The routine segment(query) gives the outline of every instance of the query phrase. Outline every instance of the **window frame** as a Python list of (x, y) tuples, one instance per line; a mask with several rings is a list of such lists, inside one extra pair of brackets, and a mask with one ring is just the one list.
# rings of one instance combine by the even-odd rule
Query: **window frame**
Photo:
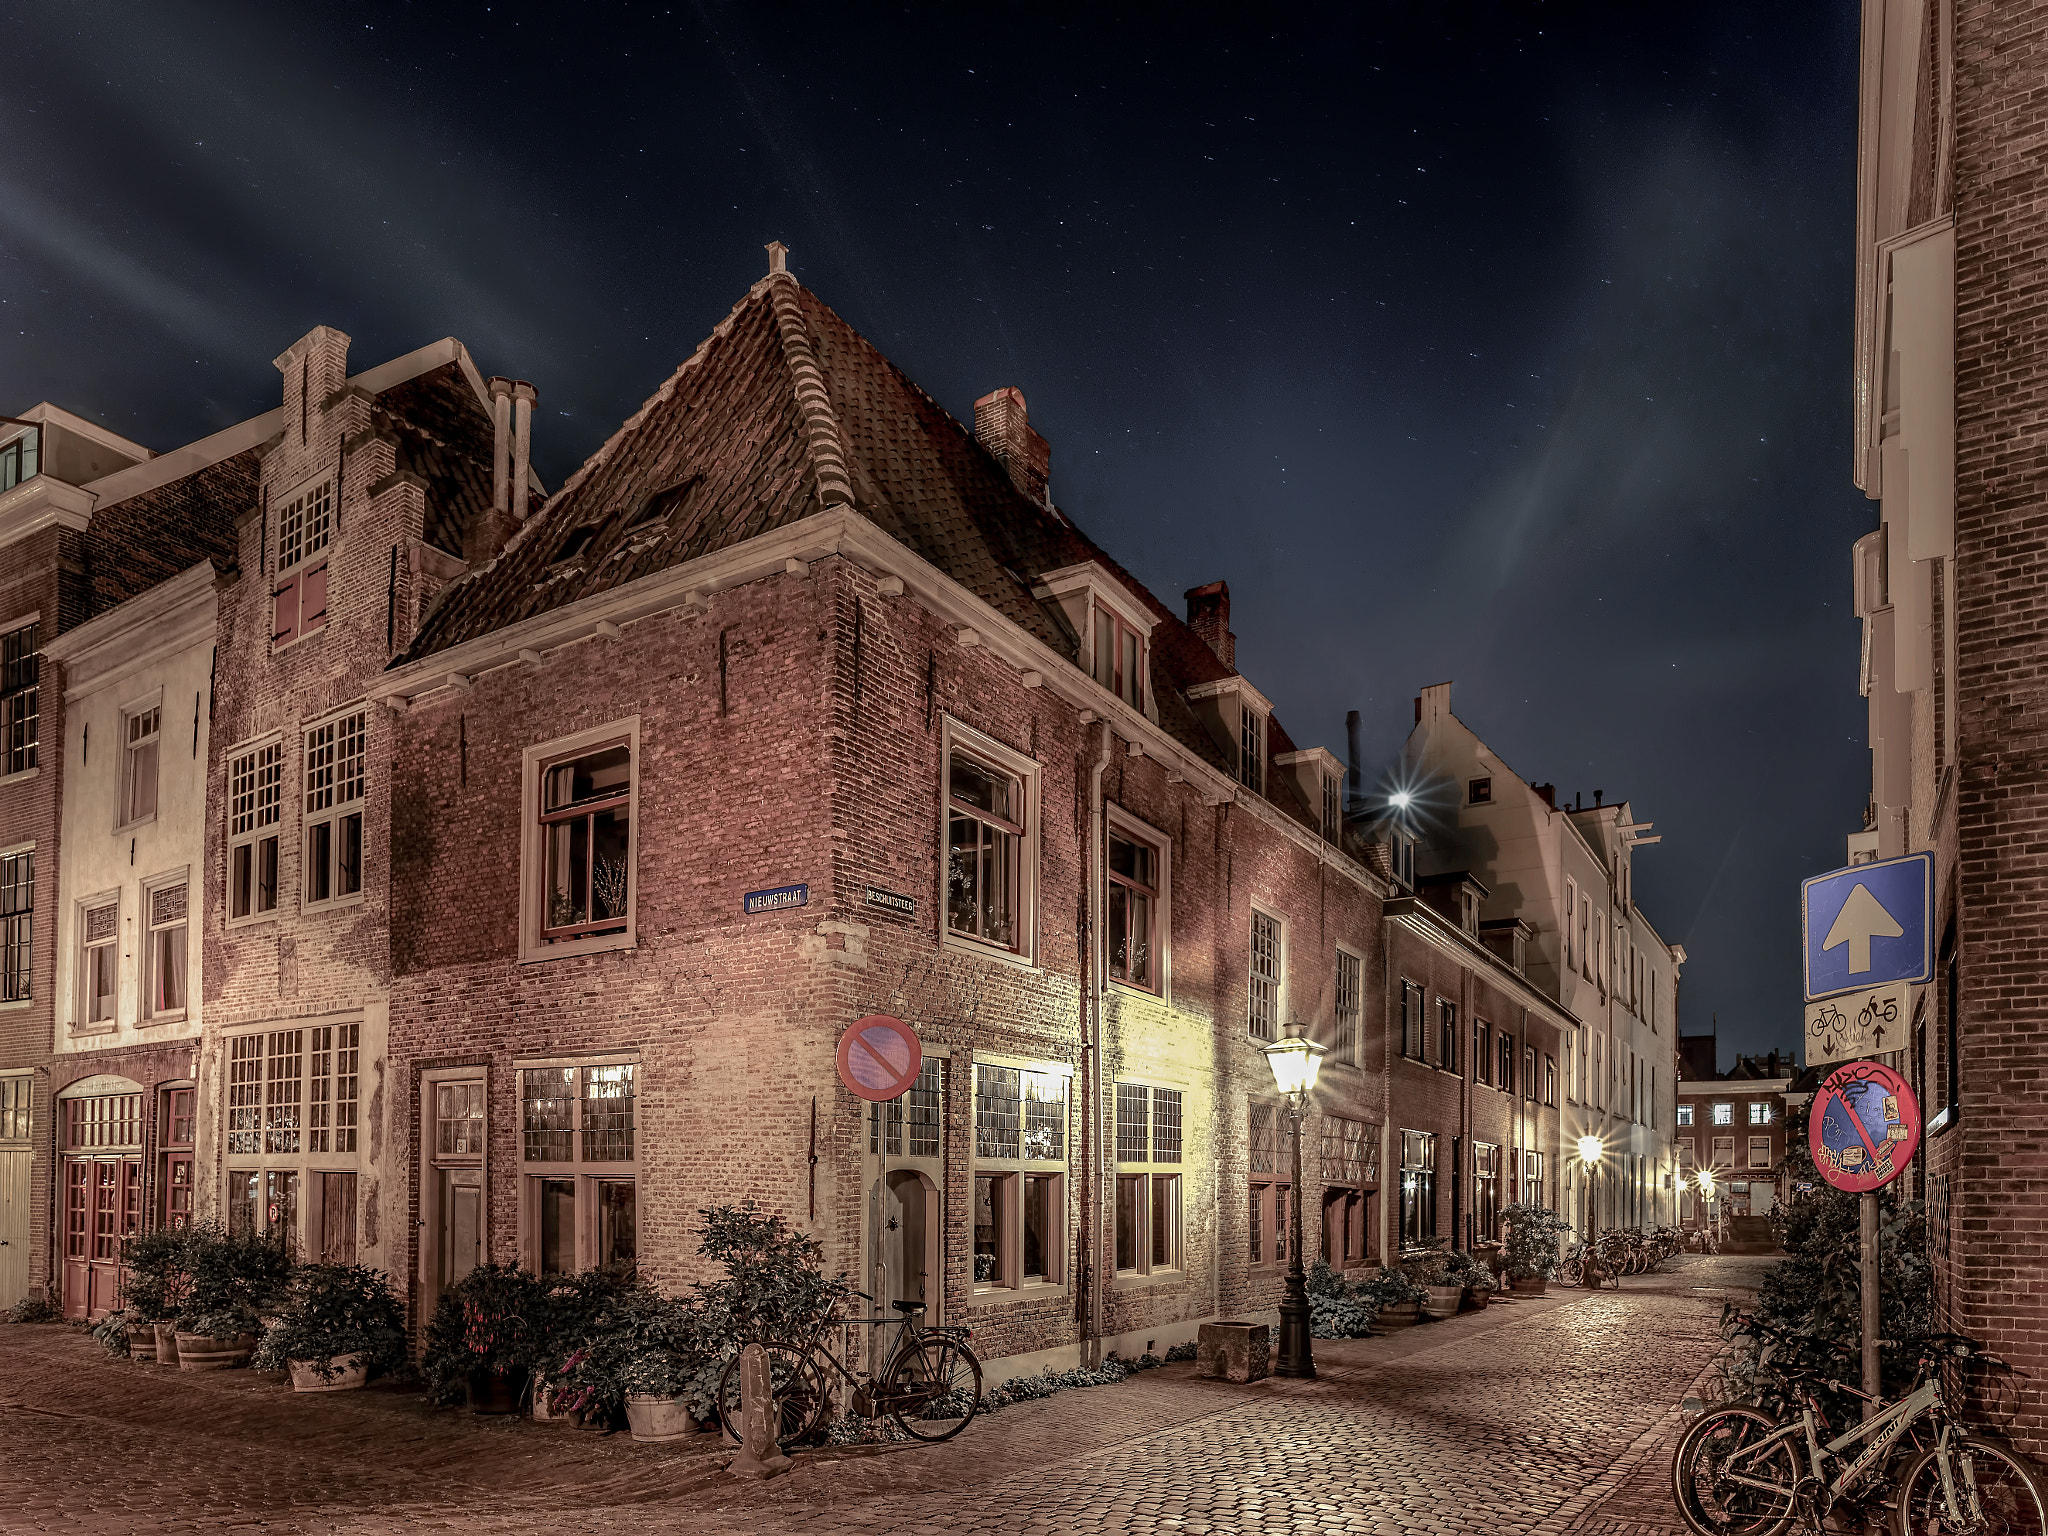
[(1267, 779), (1267, 754), (1269, 735), (1267, 713), (1240, 696), (1238, 700), (1239, 716), (1236, 737), (1237, 754), (1236, 777), (1238, 783), (1255, 794), (1264, 796)]
[(1539, 1102), (1539, 1085), (1536, 1072), (1538, 1052), (1533, 1045), (1525, 1045), (1523, 1049), (1522, 1072), (1523, 1077), (1522, 1094), (1525, 1101), (1533, 1103)]
[(1474, 1084), (1490, 1085), (1492, 1076), (1492, 1027), (1488, 1022), (1475, 1016), (1472, 1022), (1471, 1069)]
[[(372, 757), (371, 712), (360, 704), (337, 710), (305, 724), (300, 733), (301, 754), (298, 775), (300, 816), (300, 911), (317, 912), (356, 904), (366, 899), (369, 838), (366, 827)], [(356, 793), (349, 799), (338, 798), (343, 784), (343, 747), (345, 727), (352, 719), (360, 724), (359, 770), (355, 777)], [(324, 789), (332, 798), (316, 811), (307, 805), (315, 793), (310, 779), (316, 771), (314, 735), (332, 731), (333, 739), (324, 768), (331, 776)], [(316, 871), (313, 853), (315, 833), (328, 828), (328, 895), (314, 896), (312, 882)], [(356, 836), (355, 887), (347, 891), (338, 890), (343, 865), (341, 850), (344, 826), (354, 821)]]
[(1676, 1123), (1679, 1128), (1691, 1129), (1695, 1123), (1695, 1106), (1688, 1102), (1682, 1102), (1676, 1105)]
[[(120, 1028), (122, 975), (120, 948), (125, 903), (120, 886), (76, 898), (72, 906), (76, 919), (74, 954), (75, 990), (72, 1011), (71, 1030), (74, 1035), (105, 1033)], [(88, 980), (94, 962), (93, 951), (111, 951), (112, 985), (110, 1011), (105, 1018), (94, 1018), (91, 1011), (98, 995)], [(110, 909), (115, 913), (111, 933), (100, 939), (91, 938), (90, 915)]]
[[(488, 1263), (493, 1259), (491, 1222), (486, 1218), (490, 1207), (492, 1172), (488, 1150), (496, 1116), (491, 1100), (492, 1075), (487, 1064), (476, 1064), (422, 1069), (420, 1074), (418, 1195), (421, 1237), (416, 1246), (416, 1271), (429, 1310), (443, 1289), (439, 1266), (447, 1257), (441, 1250), (441, 1171), (446, 1169), (475, 1174), (481, 1214), (478, 1237), (479, 1262)], [(483, 1117), (482, 1151), (441, 1154), (438, 1144), (438, 1100), (441, 1087), (477, 1085), (482, 1089)]]
[[(1744, 1166), (1750, 1169), (1767, 1169), (1773, 1166), (1775, 1160), (1772, 1156), (1772, 1138), (1767, 1134), (1752, 1134), (1747, 1137), (1746, 1148), (1747, 1161)], [(1762, 1161), (1757, 1157), (1761, 1147)]]
[[(1171, 838), (1115, 805), (1106, 806), (1107, 819), (1103, 843), (1104, 915), (1105, 928), (1102, 973), (1108, 986), (1163, 1000), (1170, 1000), (1171, 896)], [(1149, 985), (1115, 977), (1111, 969), (1111, 957), (1117, 936), (1108, 926), (1110, 887), (1119, 885), (1150, 894), (1151, 908), (1149, 941), (1155, 982)], [(1113, 872), (1110, 845), (1113, 839), (1147, 846), (1155, 859), (1156, 884), (1149, 888)]]
[(1733, 1101), (1716, 1101), (1711, 1104), (1710, 1124), (1715, 1127), (1735, 1125)]
[(1437, 1057), (1435, 1064), (1439, 1069), (1456, 1074), (1460, 1072), (1458, 1056), (1459, 1046), (1459, 1009), (1455, 1002), (1439, 994), (1436, 998), (1437, 1012)]
[(1751, 1100), (1748, 1105), (1746, 1124), (1750, 1126), (1767, 1126), (1773, 1122), (1768, 1101), (1760, 1100)]
[(35, 844), (31, 842), (0, 848), (0, 1010), (26, 1009), (34, 1002)]
[[(1472, 1217), (1477, 1241), (1492, 1241), (1499, 1226), (1500, 1196), (1500, 1180), (1503, 1161), (1499, 1144), (1475, 1140), (1471, 1141), (1472, 1155)], [(1482, 1220), (1482, 1211), (1490, 1214), (1490, 1220)]]
[(1469, 778), (1467, 806), (1485, 806), (1493, 803), (1492, 792), (1493, 779), (1491, 775), (1482, 775)]
[[(339, 534), (340, 497), (333, 472), (327, 470), (300, 483), (277, 500), (272, 531), (272, 565), (268, 590), (271, 595), (272, 654), (326, 629), (331, 611), (331, 559)], [(285, 521), (292, 511), (314, 500), (324, 491), (327, 497), (326, 517), (319, 544), (303, 548), (289, 564), (284, 559)], [(307, 598), (315, 577), (319, 577), (317, 607), (308, 615)], [(279, 621), (288, 600), (292, 609), (290, 626), (282, 626)]]
[[(642, 806), (640, 793), (642, 764), (641, 717), (635, 714), (527, 747), (522, 752), (520, 816), (520, 926), (518, 963), (539, 963), (583, 954), (636, 948), (639, 881), (638, 846)], [(544, 937), (546, 904), (546, 844), (540, 807), (546, 772), (561, 763), (615, 743), (629, 748), (628, 797), (628, 881), (627, 910), (623, 928), (614, 932), (550, 941)]]
[(1425, 1009), (1427, 990), (1422, 983), (1412, 981), (1404, 976), (1401, 980), (1401, 1055), (1404, 1059), (1425, 1064), (1426, 1038)]
[(0, 1144), (16, 1150), (32, 1145), (34, 1126), (34, 1069), (0, 1071)]
[(1546, 1107), (1559, 1107), (1558, 1085), (1558, 1072), (1556, 1060), (1551, 1054), (1546, 1052), (1543, 1056), (1544, 1074), (1544, 1089), (1541, 1101)]
[(36, 772), (39, 764), (40, 688), (40, 613), (20, 616), (0, 630), (0, 782)]
[[(1119, 1078), (1113, 1084), (1115, 1196), (1110, 1214), (1109, 1252), (1113, 1285), (1171, 1283), (1188, 1277), (1186, 1242), (1186, 1178), (1192, 1164), (1187, 1157), (1193, 1095), (1186, 1086), (1141, 1078)], [(1147, 1111), (1144, 1158), (1124, 1157), (1125, 1090), (1143, 1090)], [(1137, 1191), (1133, 1206), (1138, 1225), (1133, 1234), (1135, 1264), (1122, 1264), (1124, 1189), (1133, 1180)], [(1172, 1100), (1176, 1130), (1172, 1157), (1161, 1156), (1160, 1135), (1162, 1097)], [(1156, 1257), (1162, 1201), (1167, 1214), (1169, 1255), (1164, 1261)]]
[[(1039, 847), (1041, 840), (1041, 767), (1036, 761), (947, 714), (942, 732), (936, 791), (939, 859), (935, 876), (939, 934), (942, 947), (961, 953), (996, 959), (1037, 969), (1039, 925), (1038, 917)], [(1011, 835), (1017, 840), (1014, 904), (1016, 941), (1008, 946), (953, 927), (949, 894), (954, 801), (951, 792), (951, 763), (956, 751), (985, 769), (1004, 773), (1016, 780), (1024, 814)], [(961, 811), (994, 826), (985, 814), (964, 805)]]
[(1574, 967), (1574, 949), (1573, 926), (1576, 919), (1577, 897), (1577, 887), (1574, 879), (1568, 876), (1564, 879), (1564, 902), (1563, 921), (1561, 925), (1561, 960), (1563, 968), (1568, 971)]
[[(225, 928), (235, 928), (275, 920), (281, 907), (283, 890), (281, 846), (282, 809), (286, 762), (282, 732), (272, 732), (227, 750), (225, 787), (227, 842), (223, 908)], [(236, 832), (237, 765), (250, 760), (250, 826)], [(237, 897), (237, 860), (242, 849), (249, 848), (251, 909), (237, 916), (234, 909)], [(260, 850), (265, 842), (271, 845), (270, 906), (256, 906), (255, 898), (260, 889)], [(268, 807), (264, 805), (263, 775), (274, 768)], [(264, 765), (262, 755), (275, 748), (275, 764)], [(267, 809), (269, 819), (259, 819)]]
[[(287, 1240), (295, 1254), (318, 1253), (316, 1237), (324, 1228), (322, 1173), (360, 1173), (372, 1134), (373, 1044), (365, 1015), (355, 1012), (280, 1019), (222, 1031), (218, 1102), (222, 1219), (233, 1222), (236, 1178), (254, 1176), (266, 1212), (279, 1175), (295, 1179)], [(280, 1079), (272, 1064), (282, 1059), (272, 1038), (297, 1034), (292, 1079)], [(244, 1040), (254, 1040), (255, 1076), (236, 1080), (236, 1047)], [(282, 1080), (297, 1085), (289, 1101), (273, 1091)], [(315, 1069), (325, 1031), (326, 1072)], [(255, 1150), (234, 1146), (237, 1137), (255, 1137)], [(273, 1138), (296, 1138), (290, 1151), (273, 1145)], [(253, 1097), (237, 1105), (236, 1088), (253, 1089)], [(325, 1135), (328, 1145), (316, 1151), (312, 1145), (315, 1135)], [(344, 1052), (353, 1052), (353, 1072), (345, 1071)], [(353, 1086), (353, 1098), (344, 1099), (340, 1091), (344, 1082)], [(313, 1124), (317, 1110), (324, 1124)]]
[[(152, 823), (157, 819), (161, 793), (163, 732), (162, 727), (163, 689), (159, 689), (120, 707), (121, 730), (119, 776), (114, 831), (118, 833)], [(140, 748), (148, 748), (149, 808), (138, 812), (134, 803), (141, 780), (136, 759)], [(136, 725), (147, 718), (151, 724), (138, 739)]]
[[(1075, 1073), (1071, 1064), (976, 1053), (970, 1061), (969, 1089), (975, 1118), (970, 1160), (969, 1281), (972, 1300), (984, 1304), (1062, 1293), (1068, 1289), (1068, 1181), (1076, 1132)], [(1017, 1072), (1018, 1156), (983, 1152), (982, 1122), (984, 1073)], [(1049, 1101), (1030, 1098), (1028, 1076), (1057, 1079), (1062, 1087), (1059, 1156), (1031, 1157), (1029, 1104)], [(1042, 1238), (1044, 1273), (1034, 1278), (1024, 1272), (1025, 1195), (1030, 1181), (1051, 1180), (1046, 1204), (1052, 1230)], [(982, 1179), (994, 1180), (1000, 1193), (995, 1239), (995, 1273), (986, 1280), (979, 1278), (978, 1204)]]
[[(635, 1256), (641, 1254), (639, 1196), (644, 1188), (645, 1129), (638, 1102), (645, 1096), (645, 1067), (638, 1051), (598, 1052), (568, 1056), (518, 1059), (513, 1065), (513, 1163), (517, 1185), (519, 1260), (536, 1275), (541, 1275), (544, 1221), (542, 1184), (551, 1181), (572, 1181), (575, 1205), (572, 1250), (575, 1267), (569, 1274), (583, 1273), (599, 1263), (604, 1183), (632, 1182), (635, 1194)], [(527, 1072), (575, 1071), (573, 1124), (569, 1127), (571, 1155), (568, 1159), (528, 1158), (524, 1085)], [(627, 1066), (632, 1070), (632, 1157), (623, 1159), (589, 1157), (586, 1148), (585, 1105), (603, 1097), (588, 1094), (586, 1071)]]
[(1498, 1054), (1495, 1087), (1511, 1098), (1514, 1096), (1516, 1080), (1515, 1061), (1515, 1042), (1513, 1033), (1503, 1028), (1499, 1034), (1496, 1050)]
[[(1366, 965), (1364, 954), (1339, 940), (1334, 947), (1332, 978), (1332, 1017), (1335, 1036), (1331, 1058), (1342, 1064), (1362, 1067), (1364, 1052), (1364, 984)], [(1348, 1023), (1345, 1003), (1349, 996)], [(1352, 972), (1347, 986), (1347, 966)]]
[[(138, 925), (143, 936), (139, 970), (138, 1024), (144, 1027), (183, 1021), (192, 1014), (192, 981), (198, 970), (193, 952), (194, 919), (189, 865), (153, 875), (141, 883)], [(182, 929), (186, 957), (182, 977), (184, 1002), (174, 1008), (159, 1009), (155, 1004), (159, 991), (159, 962), (157, 934)], [(158, 923), (155, 911), (157, 895), (181, 887), (185, 893), (184, 909), (175, 922)]]
[(1550, 1208), (1545, 1183), (1545, 1154), (1540, 1150), (1524, 1149), (1520, 1159), (1520, 1167), (1524, 1203)]
[[(1149, 689), (1149, 631), (1133, 622), (1096, 592), (1092, 594), (1091, 674), (1094, 680), (1140, 714), (1145, 713)], [(1103, 675), (1104, 666), (1105, 620), (1108, 620), (1106, 635), (1109, 650), (1107, 676)], [(1127, 656), (1124, 642), (1128, 639), (1135, 644), (1135, 659)], [(1134, 675), (1126, 676), (1127, 663), (1136, 666)]]
[[(1398, 1189), (1399, 1210), (1396, 1222), (1398, 1241), (1403, 1249), (1424, 1244), (1438, 1236), (1436, 1182), (1439, 1158), (1436, 1132), (1412, 1130), (1404, 1127), (1399, 1129), (1401, 1162)], [(1426, 1150), (1428, 1161), (1411, 1163), (1411, 1137), (1419, 1138), (1419, 1145)], [(1411, 1209), (1415, 1215), (1412, 1235), (1410, 1217)]]
[[(1287, 1267), (1291, 1231), (1288, 1220), (1293, 1188), (1289, 1133), (1283, 1128), (1288, 1109), (1283, 1101), (1252, 1096), (1247, 1099), (1246, 1167), (1247, 1175), (1247, 1263), (1253, 1273), (1276, 1273)], [(1258, 1167), (1261, 1154), (1258, 1116), (1263, 1110), (1270, 1136), (1263, 1152), (1269, 1166)]]
[[(1289, 933), (1287, 919), (1261, 902), (1250, 901), (1247, 922), (1247, 988), (1245, 1028), (1248, 1039), (1264, 1043), (1277, 1042), (1288, 1016)], [(1256, 1001), (1259, 981), (1266, 979), (1255, 969), (1259, 952), (1258, 933), (1261, 920), (1273, 926), (1273, 971), (1271, 977), (1271, 1033), (1261, 1035), (1257, 1029)]]

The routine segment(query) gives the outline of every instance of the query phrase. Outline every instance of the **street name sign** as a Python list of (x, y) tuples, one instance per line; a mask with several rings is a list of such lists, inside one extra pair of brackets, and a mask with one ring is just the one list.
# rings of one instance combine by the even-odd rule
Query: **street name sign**
[(788, 886), (748, 892), (743, 895), (743, 913), (752, 915), (804, 906), (808, 901), (808, 884), (794, 884)]
[(898, 1017), (871, 1014), (858, 1020), (845, 1031), (837, 1050), (837, 1070), (842, 1083), (855, 1095), (870, 1102), (889, 1102), (901, 1097), (918, 1078), (922, 1063), (921, 1043), (914, 1030)]
[(1810, 1002), (1838, 994), (1898, 982), (1925, 983), (1932, 975), (1931, 914), (1932, 855), (1923, 853), (1852, 867), (1810, 878), (1801, 884), (1805, 998)]
[(1834, 1187), (1859, 1194), (1874, 1191), (1901, 1175), (1919, 1143), (1922, 1121), (1916, 1096), (1903, 1077), (1889, 1068), (1872, 1061), (1854, 1061), (1836, 1069), (1818, 1090), (1809, 1119), (1809, 1143), (1818, 1172)]
[(1912, 1013), (1912, 983), (1900, 982), (1808, 1003), (1805, 1008), (1806, 1063), (1812, 1065), (1878, 1055), (1903, 1049)]

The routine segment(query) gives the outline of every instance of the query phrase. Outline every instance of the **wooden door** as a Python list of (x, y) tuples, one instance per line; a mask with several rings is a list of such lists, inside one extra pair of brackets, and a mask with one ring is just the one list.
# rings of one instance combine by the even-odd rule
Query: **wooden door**
[(11, 1306), (26, 1294), (29, 1282), (29, 1252), (31, 1237), (29, 1182), (32, 1154), (29, 1148), (0, 1150), (0, 1308)]
[(456, 1284), (482, 1261), (483, 1222), (482, 1217), (482, 1169), (438, 1169), (439, 1181), (438, 1284), (444, 1290)]
[(90, 1235), (93, 1164), (89, 1159), (65, 1158), (63, 1164), (63, 1310), (67, 1319), (82, 1320), (88, 1316), (90, 1307)]
[(188, 1152), (167, 1154), (164, 1162), (162, 1224), (170, 1230), (183, 1230), (191, 1224), (194, 1206), (194, 1156)]
[(321, 1226), (318, 1242), (319, 1262), (331, 1264), (353, 1264), (355, 1260), (356, 1202), (356, 1174), (329, 1172), (318, 1175), (321, 1182)]

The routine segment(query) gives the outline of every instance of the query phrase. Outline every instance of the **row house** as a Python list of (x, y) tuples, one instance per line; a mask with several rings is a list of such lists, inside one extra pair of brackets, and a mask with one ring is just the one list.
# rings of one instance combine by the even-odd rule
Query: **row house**
[[(1677, 1134), (1682, 1196), (1679, 1220), (1691, 1227), (1721, 1216), (1762, 1216), (1794, 1193), (1786, 1178), (1788, 1103), (1800, 1076), (1796, 1061), (1788, 1054), (1739, 1055), (1726, 1073), (1717, 1070), (1717, 1033), (1684, 1037), (1681, 1046), (1681, 1080), (1678, 1087)], [(1710, 1173), (1709, 1192), (1699, 1189), (1699, 1172)]]
[[(1524, 781), (1450, 707), (1451, 684), (1439, 684), (1416, 697), (1414, 729), (1388, 782), (1378, 824), (1397, 855), (1395, 871), (1435, 897), (1436, 909), (1483, 944), (1517, 986), (1489, 1004), (1494, 1016), (1471, 1022), (1467, 1079), (1494, 1086), (1546, 1111), (1522, 1156), (1553, 1160), (1533, 1180), (1525, 1167), (1520, 1183), (1584, 1230), (1673, 1221), (1676, 1214), (1675, 1098), (1678, 983), (1686, 952), (1662, 940), (1634, 897), (1633, 851), (1660, 841), (1625, 803), (1562, 804), (1553, 786)], [(1424, 998), (1426, 1027), (1445, 1039), (1432, 1064), (1454, 1072), (1457, 1046), (1447, 1023), (1456, 1001)], [(1475, 1141), (1459, 1174), (1475, 1181), (1485, 1144)], [(1480, 1061), (1481, 1022), (1494, 1038), (1490, 1067)]]

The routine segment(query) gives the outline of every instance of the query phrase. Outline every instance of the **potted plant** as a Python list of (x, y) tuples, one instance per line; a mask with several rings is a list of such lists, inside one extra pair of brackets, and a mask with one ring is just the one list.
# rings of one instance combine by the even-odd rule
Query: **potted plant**
[(1337, 1274), (1319, 1257), (1307, 1272), (1306, 1285), (1311, 1307), (1311, 1335), (1316, 1338), (1362, 1338), (1370, 1336), (1378, 1307), (1377, 1291), (1372, 1281), (1354, 1283)]
[(359, 1265), (313, 1265), (302, 1267), (294, 1277), (283, 1313), (265, 1334), (252, 1361), (257, 1369), (288, 1369), (295, 1392), (323, 1392), (361, 1388), (373, 1376), (398, 1369), (405, 1361), (407, 1344), (401, 1307), (384, 1272)]
[(713, 1357), (705, 1346), (702, 1314), (679, 1299), (663, 1299), (648, 1310), (622, 1344), (625, 1357), (616, 1377), (633, 1440), (656, 1443), (692, 1435), (711, 1419), (715, 1381), (707, 1379), (706, 1365)]
[(545, 1296), (537, 1277), (515, 1265), (481, 1264), (441, 1296), (426, 1334), (421, 1364), (432, 1401), (450, 1403), (467, 1399), (473, 1412), (484, 1414), (517, 1412), (542, 1337)]
[(175, 1318), (179, 1367), (184, 1370), (214, 1370), (245, 1364), (254, 1350), (262, 1315), (280, 1300), (289, 1285), (293, 1263), (281, 1245), (253, 1232), (229, 1233), (217, 1227), (195, 1226), (186, 1232), (182, 1258), (189, 1284)]
[(659, 1302), (657, 1295), (640, 1281), (629, 1263), (598, 1268), (562, 1278), (548, 1287), (542, 1303), (534, 1395), (537, 1417), (564, 1418), (577, 1428), (606, 1431), (622, 1411), (624, 1392), (617, 1379), (620, 1365), (644, 1318)]
[(1558, 1237), (1569, 1227), (1561, 1216), (1540, 1205), (1517, 1202), (1502, 1209), (1505, 1267), (1511, 1289), (1520, 1292), (1543, 1293), (1558, 1264)]
[(1462, 1307), (1467, 1310), (1483, 1310), (1496, 1287), (1490, 1268), (1473, 1254), (1452, 1249), (1447, 1255), (1447, 1271), (1450, 1278), (1462, 1288)]
[(1404, 1251), (1400, 1263), (1401, 1272), (1424, 1292), (1420, 1310), (1423, 1316), (1438, 1320), (1455, 1315), (1463, 1301), (1463, 1283), (1452, 1275), (1449, 1256), (1444, 1248), (1442, 1239), (1432, 1239), (1425, 1245)]
[(1383, 1328), (1406, 1327), (1419, 1321), (1421, 1304), (1425, 1298), (1424, 1290), (1399, 1269), (1382, 1266), (1372, 1281), (1368, 1282), (1376, 1308), (1376, 1324)]
[(123, 1242), (121, 1256), (126, 1275), (123, 1292), (130, 1313), (129, 1350), (131, 1357), (169, 1366), (178, 1364), (174, 1319), (189, 1293), (190, 1281), (185, 1267), (186, 1229), (159, 1227), (135, 1235)]

